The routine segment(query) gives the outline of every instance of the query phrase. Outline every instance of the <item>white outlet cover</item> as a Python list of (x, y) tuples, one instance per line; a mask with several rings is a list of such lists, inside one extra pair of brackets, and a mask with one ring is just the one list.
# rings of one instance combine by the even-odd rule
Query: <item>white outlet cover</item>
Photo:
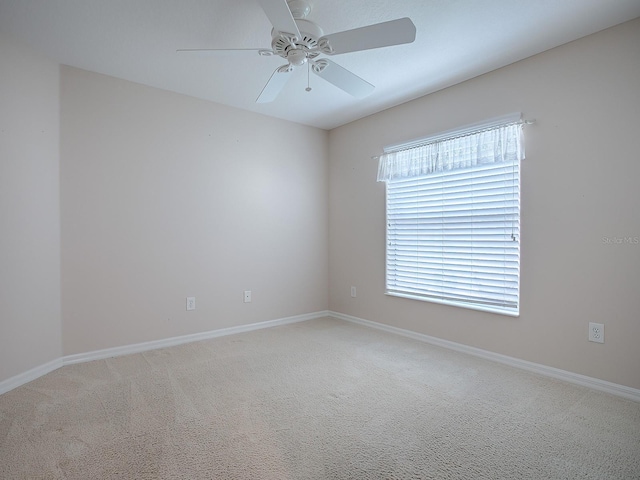
[(196, 306), (195, 299), (195, 297), (187, 297), (186, 300), (186, 310), (188, 311), (195, 310)]
[(589, 322), (589, 329), (588, 340), (592, 342), (600, 343), (604, 343), (604, 324)]
[(250, 303), (251, 301), (251, 291), (244, 291), (244, 303)]

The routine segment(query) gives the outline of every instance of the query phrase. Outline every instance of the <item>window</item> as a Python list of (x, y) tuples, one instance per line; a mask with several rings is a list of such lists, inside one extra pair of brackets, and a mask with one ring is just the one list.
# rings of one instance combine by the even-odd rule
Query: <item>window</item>
[(454, 305), (512, 315), (519, 314), (520, 195), (520, 161), (524, 156), (522, 141), (522, 122), (516, 121), (507, 124), (493, 125), (454, 135), (424, 141), (414, 146), (392, 150), (381, 156), (378, 180), (386, 182), (387, 209), (386, 290), (387, 294)]

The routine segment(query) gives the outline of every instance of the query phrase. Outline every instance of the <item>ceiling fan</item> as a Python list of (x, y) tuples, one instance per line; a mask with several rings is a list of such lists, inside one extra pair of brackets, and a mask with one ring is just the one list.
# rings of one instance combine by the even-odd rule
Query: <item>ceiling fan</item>
[[(356, 97), (361, 98), (371, 93), (375, 87), (355, 74), (326, 58), (317, 58), (322, 54), (330, 56), (339, 54), (409, 43), (415, 41), (416, 27), (409, 18), (402, 18), (336, 33), (325, 35), (321, 27), (306, 19), (312, 8), (311, 0), (258, 0), (273, 27), (272, 32), (271, 49), (179, 49), (178, 53), (208, 54), (209, 53), (252, 50), (263, 56), (278, 55), (289, 62), (276, 69), (256, 100), (257, 103), (267, 103), (275, 100), (284, 87), (294, 70), (306, 64), (308, 69), (331, 84)], [(306, 90), (311, 91), (309, 85)]]

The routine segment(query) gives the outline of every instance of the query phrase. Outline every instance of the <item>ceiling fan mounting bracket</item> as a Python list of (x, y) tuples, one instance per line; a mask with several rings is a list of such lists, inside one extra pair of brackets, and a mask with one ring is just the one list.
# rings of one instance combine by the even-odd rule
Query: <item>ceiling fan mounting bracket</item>
[(321, 38), (318, 43), (317, 47), (321, 52), (325, 54), (330, 55), (334, 53), (334, 49), (326, 38)]
[(309, 0), (287, 0), (287, 4), (295, 20), (306, 18), (312, 10), (313, 6), (312, 2)]
[(311, 63), (311, 69), (317, 74), (322, 73), (323, 70), (328, 66), (328, 62), (324, 59), (320, 59)]
[(287, 64), (278, 68), (277, 71), (279, 73), (288, 73), (292, 71), (293, 71), (293, 67), (291, 64)]

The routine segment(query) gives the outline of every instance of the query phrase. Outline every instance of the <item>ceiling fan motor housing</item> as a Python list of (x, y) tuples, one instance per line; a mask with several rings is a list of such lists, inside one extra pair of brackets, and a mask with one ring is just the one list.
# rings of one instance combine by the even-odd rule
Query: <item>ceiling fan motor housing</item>
[(324, 32), (318, 25), (308, 20), (300, 19), (296, 19), (295, 21), (302, 38), (296, 38), (293, 34), (272, 30), (272, 41), (271, 46), (274, 53), (288, 60), (294, 65), (298, 66), (304, 64), (307, 59), (313, 59), (319, 55), (320, 51), (313, 51), (318, 45), (318, 39), (323, 36)]

